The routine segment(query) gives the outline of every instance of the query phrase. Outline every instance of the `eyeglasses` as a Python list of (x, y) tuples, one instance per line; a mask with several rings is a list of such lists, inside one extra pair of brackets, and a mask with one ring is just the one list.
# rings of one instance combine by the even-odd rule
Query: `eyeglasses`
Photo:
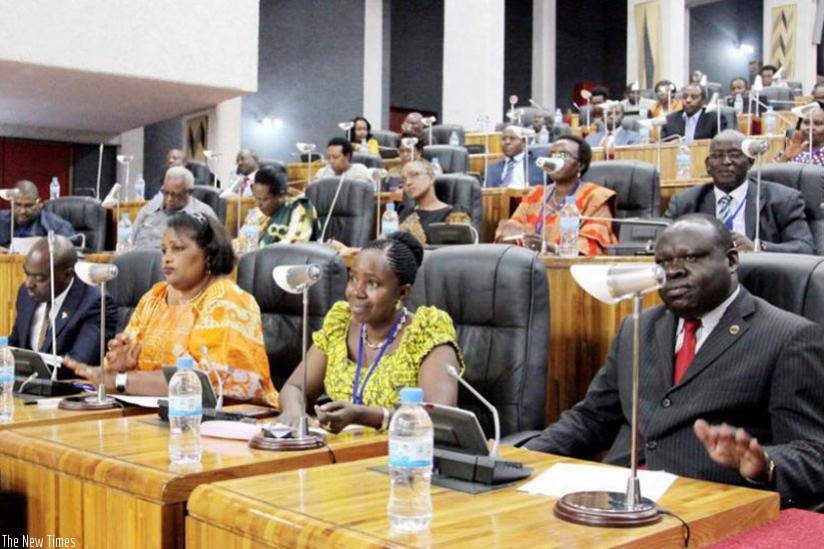
[(739, 151), (731, 151), (724, 153), (718, 152), (714, 152), (709, 154), (709, 159), (713, 161), (720, 161), (722, 162), (728, 160), (732, 162), (738, 162), (744, 159), (746, 156), (743, 152)]
[(549, 155), (550, 157), (551, 158), (564, 160), (571, 159), (577, 160), (574, 155), (564, 152), (560, 152), (562, 153), (553, 153)]
[(161, 189), (161, 194), (166, 198), (170, 198), (180, 200), (184, 199), (190, 195), (192, 191), (190, 190), (186, 190), (182, 192), (174, 192)]

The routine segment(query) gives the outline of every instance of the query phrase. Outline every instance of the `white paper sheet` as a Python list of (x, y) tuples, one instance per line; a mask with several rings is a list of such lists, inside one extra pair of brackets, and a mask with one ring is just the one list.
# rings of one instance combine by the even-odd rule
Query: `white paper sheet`
[[(562, 463), (553, 466), (527, 483), (518, 488), (519, 491), (559, 498), (569, 493), (583, 491), (610, 491), (624, 493), (630, 472), (628, 468), (605, 466)], [(641, 492), (642, 496), (657, 502), (678, 477), (672, 474), (660, 471), (639, 470), (638, 475), (641, 485)]]
[(154, 396), (146, 396), (124, 395), (106, 393), (110, 396), (123, 402), (145, 408), (152, 408), (156, 409), (159, 408), (158, 399), (160, 397)]

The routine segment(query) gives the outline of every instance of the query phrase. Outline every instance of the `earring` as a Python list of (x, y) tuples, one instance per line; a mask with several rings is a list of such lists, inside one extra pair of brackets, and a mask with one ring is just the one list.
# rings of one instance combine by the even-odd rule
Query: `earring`
[(403, 305), (402, 306), (402, 302), (399, 298), (396, 302), (395, 306), (395, 310), (398, 311), (400, 311)]

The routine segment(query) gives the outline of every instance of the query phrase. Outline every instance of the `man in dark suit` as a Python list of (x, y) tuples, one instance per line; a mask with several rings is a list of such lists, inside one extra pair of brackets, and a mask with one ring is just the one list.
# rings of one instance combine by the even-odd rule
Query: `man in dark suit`
[[(100, 289), (86, 284), (75, 277), (74, 268), (77, 261), (77, 254), (71, 242), (66, 237), (56, 236), (54, 246), (55, 332), (57, 355), (68, 355), (77, 360), (94, 365), (100, 365), (99, 343), (100, 333)], [(52, 354), (52, 341), (49, 315), (51, 306), (49, 251), (47, 238), (42, 238), (34, 244), (26, 257), (23, 266), (27, 278), (18, 291), (16, 306), (17, 316), (8, 342), (13, 346)], [(111, 298), (107, 296), (106, 339), (114, 337), (117, 320), (117, 312)]]
[[(683, 109), (672, 113), (666, 116), (666, 123), (661, 132), (661, 139), (674, 135), (686, 137), (687, 142), (697, 139), (708, 139), (714, 137), (719, 131), (717, 117), (712, 114), (706, 113), (703, 107), (706, 100), (704, 89), (699, 85), (690, 84), (685, 87), (682, 93)], [(721, 121), (722, 131), (726, 126), (726, 120), (722, 117)]]
[(13, 213), (7, 210), (0, 212), (0, 246), (6, 247), (10, 245), (11, 216), (14, 216), (14, 237), (26, 237), (45, 236), (50, 231), (54, 231), (57, 235), (72, 236), (75, 231), (69, 222), (57, 215), (43, 210), (37, 187), (32, 181), (22, 180), (16, 183), (14, 188), (19, 191), (19, 196), (15, 200)]
[(605, 127), (597, 132), (586, 137), (586, 141), (593, 147), (600, 147), (611, 148), (619, 146), (634, 145), (640, 143), (640, 136), (637, 132), (627, 129), (622, 126), (624, 115), (624, 108), (622, 104), (618, 102), (612, 102), (607, 110)]
[[(655, 260), (664, 270), (667, 279), (659, 294), (665, 304), (643, 312), (640, 322), (641, 354), (640, 362), (639, 460), (652, 470), (663, 470), (691, 478), (778, 491), (784, 506), (816, 507), (824, 493), (824, 368), (824, 328), (769, 304), (738, 285), (738, 256), (727, 228), (715, 218), (703, 214), (685, 216), (663, 231), (655, 246)], [(585, 458), (607, 449), (606, 463), (628, 466), (630, 458), (633, 321), (624, 321), (611, 346), (606, 363), (593, 380), (584, 399), (526, 445), (530, 449)]]
[(760, 203), (756, 211), (756, 183), (746, 178), (753, 161), (742, 152), (741, 145), (746, 136), (734, 130), (725, 130), (712, 140), (705, 165), (714, 182), (693, 187), (673, 196), (664, 217), (674, 220), (685, 214), (699, 212), (715, 216), (722, 220), (733, 234), (734, 244), (739, 251), (754, 251), (756, 217), (761, 221), (759, 238), (762, 251), (815, 254), (812, 236), (804, 215), (804, 201), (800, 192), (777, 183), (762, 181)]
[[(485, 187), (507, 187), (522, 188), (542, 184), (543, 180), (543, 172), (535, 163), (536, 158), (534, 154), (528, 151), (526, 147), (526, 140), (520, 127), (512, 125), (505, 128), (501, 134), (501, 146), (505, 155), (505, 159), (487, 167)], [(528, 171), (528, 184), (523, 183), (527, 180)]]

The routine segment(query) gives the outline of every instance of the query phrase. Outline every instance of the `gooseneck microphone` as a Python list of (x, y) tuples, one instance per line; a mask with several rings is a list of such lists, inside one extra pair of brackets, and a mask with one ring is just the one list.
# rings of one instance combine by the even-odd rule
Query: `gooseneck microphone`
[(760, 219), (761, 177), (761, 172), (763, 155), (768, 151), (769, 144), (766, 140), (747, 138), (742, 141), (741, 148), (746, 156), (757, 161), (756, 178), (756, 218), (754, 238), (754, 252), (761, 252), (760, 229)]
[(318, 242), (322, 244), (325, 240), (326, 232), (337, 202), (343, 185), (345, 176), (345, 171), (340, 176), (333, 199), (328, 212), (325, 219)]
[(315, 264), (307, 265), (287, 265), (275, 267), (272, 272), (274, 280), (279, 287), (290, 293), (299, 294), (316, 283), (321, 278), (321, 268)]
[(497, 409), (473, 387), (459, 375), (457, 369), (451, 365), (447, 365), (446, 369), (449, 376), (455, 379), (476, 397), (492, 414), (494, 427), (494, 439), (493, 446), (490, 452), (490, 457), (497, 460), (499, 456), (500, 436), (500, 421)]
[[(55, 237), (55, 232), (51, 229), (48, 233), (47, 239), (49, 254), (50, 284), (50, 298), (49, 315), (48, 319), (44, 319), (44, 322), (49, 321), (51, 332), (51, 354), (57, 358), (55, 318), (56, 317), (55, 302), (55, 296), (54, 271), (55, 263), (54, 259)], [(56, 381), (59, 364), (55, 364), (52, 371), (51, 378), (52, 381)]]

